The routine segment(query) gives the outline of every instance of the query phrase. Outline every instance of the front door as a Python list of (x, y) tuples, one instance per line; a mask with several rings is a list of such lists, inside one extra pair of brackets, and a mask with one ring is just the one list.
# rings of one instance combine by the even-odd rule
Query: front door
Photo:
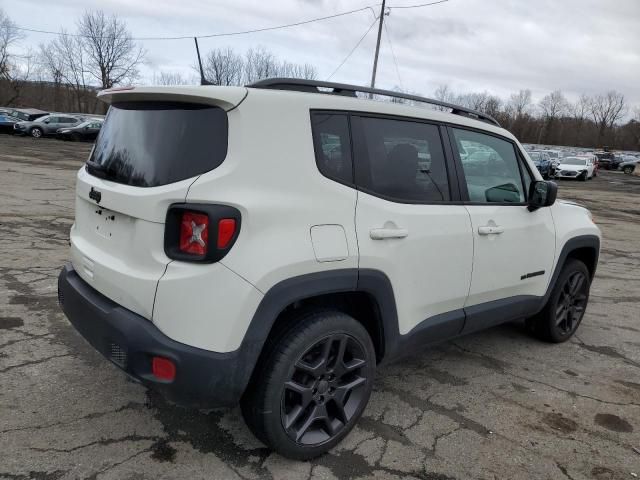
[(451, 190), (453, 175), (445, 159), (440, 126), (420, 121), (360, 115), (351, 115), (354, 150), (355, 176), (358, 192), (355, 223), (358, 241), (360, 269), (375, 269), (386, 273), (392, 285), (397, 307), (400, 334), (417, 333), (426, 342), (435, 341), (458, 334), (464, 325), (463, 309), (471, 279), (473, 242), (468, 212), (462, 204), (452, 204), (458, 194), (456, 187)]
[(459, 157), (464, 177), (462, 189), (466, 188), (468, 196), (467, 210), (471, 219), (474, 245), (473, 271), (471, 285), (465, 305), (467, 320), (465, 331), (477, 330), (508, 319), (522, 316), (539, 305), (540, 298), (544, 295), (551, 275), (555, 251), (555, 230), (549, 207), (529, 212), (527, 205), (528, 189), (532, 179), (531, 171), (518, 154), (517, 145), (511, 141), (495, 136), (465, 129), (451, 128), (451, 134), (457, 151), (474, 149), (475, 153), (464, 158)]

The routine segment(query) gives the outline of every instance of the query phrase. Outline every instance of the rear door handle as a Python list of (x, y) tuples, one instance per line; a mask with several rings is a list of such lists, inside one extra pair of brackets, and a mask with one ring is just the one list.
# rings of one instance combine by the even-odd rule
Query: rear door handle
[(374, 240), (379, 240), (395, 238), (404, 238), (408, 236), (408, 230), (400, 228), (379, 228), (375, 229), (370, 229), (370, 238)]
[(494, 226), (488, 225), (486, 226), (482, 226), (478, 228), (478, 233), (481, 235), (488, 235), (501, 234), (504, 232), (504, 228), (499, 226), (493, 225)]

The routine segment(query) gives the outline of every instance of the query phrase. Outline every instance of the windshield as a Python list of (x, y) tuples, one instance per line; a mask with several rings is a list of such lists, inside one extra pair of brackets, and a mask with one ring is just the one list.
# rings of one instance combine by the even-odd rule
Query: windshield
[(214, 169), (222, 163), (227, 154), (227, 115), (223, 109), (212, 106), (181, 103), (127, 102), (112, 105), (102, 126), (92, 154), (87, 164), (88, 173), (116, 182), (141, 187), (150, 187), (168, 184), (196, 176)]
[(586, 165), (586, 159), (574, 158), (567, 158), (563, 159), (562, 164), (567, 165), (583, 166)]

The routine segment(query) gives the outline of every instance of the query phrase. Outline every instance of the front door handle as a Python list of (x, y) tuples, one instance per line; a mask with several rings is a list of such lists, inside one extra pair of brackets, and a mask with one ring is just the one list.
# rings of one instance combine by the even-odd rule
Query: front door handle
[(379, 240), (395, 238), (404, 238), (408, 236), (408, 230), (401, 228), (376, 228), (370, 230), (370, 238), (374, 240)]
[(479, 235), (488, 235), (501, 234), (504, 232), (504, 228), (496, 225), (489, 225), (485, 226), (478, 227), (478, 231)]

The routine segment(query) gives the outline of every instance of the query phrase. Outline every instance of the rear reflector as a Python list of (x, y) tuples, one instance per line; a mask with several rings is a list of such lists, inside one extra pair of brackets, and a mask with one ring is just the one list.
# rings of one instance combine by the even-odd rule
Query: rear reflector
[(235, 233), (236, 229), (236, 220), (229, 218), (219, 220), (218, 227), (217, 249), (223, 249), (227, 247), (232, 239)]
[(175, 380), (176, 372), (176, 368), (174, 363), (170, 360), (166, 358), (162, 357), (155, 356), (152, 360), (152, 372), (155, 377), (160, 380), (171, 381)]
[(208, 246), (209, 217), (205, 214), (197, 213), (187, 211), (182, 214), (180, 230), (180, 237), (179, 250), (185, 253), (199, 255), (206, 255)]

